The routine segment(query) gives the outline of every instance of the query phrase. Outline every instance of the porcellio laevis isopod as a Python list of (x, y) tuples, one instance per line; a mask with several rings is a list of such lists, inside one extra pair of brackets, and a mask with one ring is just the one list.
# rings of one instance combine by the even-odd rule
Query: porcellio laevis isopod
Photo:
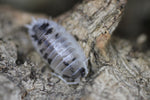
[(87, 63), (87, 59), (83, 51), (83, 50), (72, 35), (67, 32), (63, 27), (57, 24), (53, 21), (45, 19), (37, 19), (37, 20), (33, 18), (32, 20), (33, 20), (31, 24), (25, 26), (28, 28), (29, 34), (31, 37), (33, 44), (35, 48), (44, 59), (46, 62), (50, 64), (50, 68), (55, 72), (52, 74), (56, 76), (68, 84), (75, 84), (79, 83), (81, 78), (86, 77), (88, 73)]

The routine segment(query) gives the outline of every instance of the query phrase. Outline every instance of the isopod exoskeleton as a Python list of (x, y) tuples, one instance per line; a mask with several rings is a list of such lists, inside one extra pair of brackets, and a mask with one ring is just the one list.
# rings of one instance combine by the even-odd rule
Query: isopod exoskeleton
[(54, 71), (54, 74), (68, 84), (76, 84), (80, 82), (80, 79), (86, 76), (87, 76), (88, 72), (87, 64), (87, 60), (82, 48), (80, 46), (78, 43), (71, 34), (70, 34), (61, 26), (57, 24), (53, 21), (45, 19), (39, 19), (35, 20), (33, 17), (33, 20), (31, 24), (30, 25), (26, 25), (27, 27), (32, 40), (33, 44), (35, 48), (40, 54), (44, 59), (46, 62), (50, 64), (50, 68)]

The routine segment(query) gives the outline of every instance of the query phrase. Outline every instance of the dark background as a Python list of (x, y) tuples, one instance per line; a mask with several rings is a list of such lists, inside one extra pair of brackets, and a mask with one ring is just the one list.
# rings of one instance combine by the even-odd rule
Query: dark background
[(54, 17), (72, 8), (76, 3), (79, 3), (83, 0), (0, 0), (0, 4), (7, 4), (12, 6), (18, 9), (20, 9), (26, 11), (37, 13), (44, 13)]

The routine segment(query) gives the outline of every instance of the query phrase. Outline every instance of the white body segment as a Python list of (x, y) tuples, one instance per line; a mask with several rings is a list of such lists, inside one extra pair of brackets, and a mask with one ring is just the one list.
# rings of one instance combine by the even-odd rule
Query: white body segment
[(31, 24), (32, 25), (27, 25), (28, 30), (35, 48), (40, 54), (44, 59), (44, 60), (50, 64), (50, 68), (54, 70), (55, 73), (52, 74), (63, 80), (65, 83), (70, 84), (75, 84), (79, 83), (81, 78), (84, 77), (86, 77), (88, 73), (87, 64), (87, 60), (85, 55), (82, 49), (72, 35), (70, 34), (61, 26), (52, 21), (50, 21), (46, 19), (37, 19), (36, 21), (34, 18)]

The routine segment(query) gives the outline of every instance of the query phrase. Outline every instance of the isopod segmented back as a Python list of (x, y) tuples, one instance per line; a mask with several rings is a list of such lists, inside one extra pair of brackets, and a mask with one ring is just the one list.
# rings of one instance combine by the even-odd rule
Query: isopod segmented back
[(57, 24), (53, 21), (45, 19), (36, 19), (38, 20), (33, 19), (32, 23), (29, 25), (27, 25), (28, 30), (35, 48), (37, 50), (47, 63), (49, 63), (52, 70), (54, 70), (54, 74), (64, 81), (65, 83), (70, 84), (75, 84), (79, 83), (81, 78), (87, 76), (88, 72), (87, 65), (87, 60), (84, 53), (82, 49), (72, 35), (71, 35), (61, 26)]

